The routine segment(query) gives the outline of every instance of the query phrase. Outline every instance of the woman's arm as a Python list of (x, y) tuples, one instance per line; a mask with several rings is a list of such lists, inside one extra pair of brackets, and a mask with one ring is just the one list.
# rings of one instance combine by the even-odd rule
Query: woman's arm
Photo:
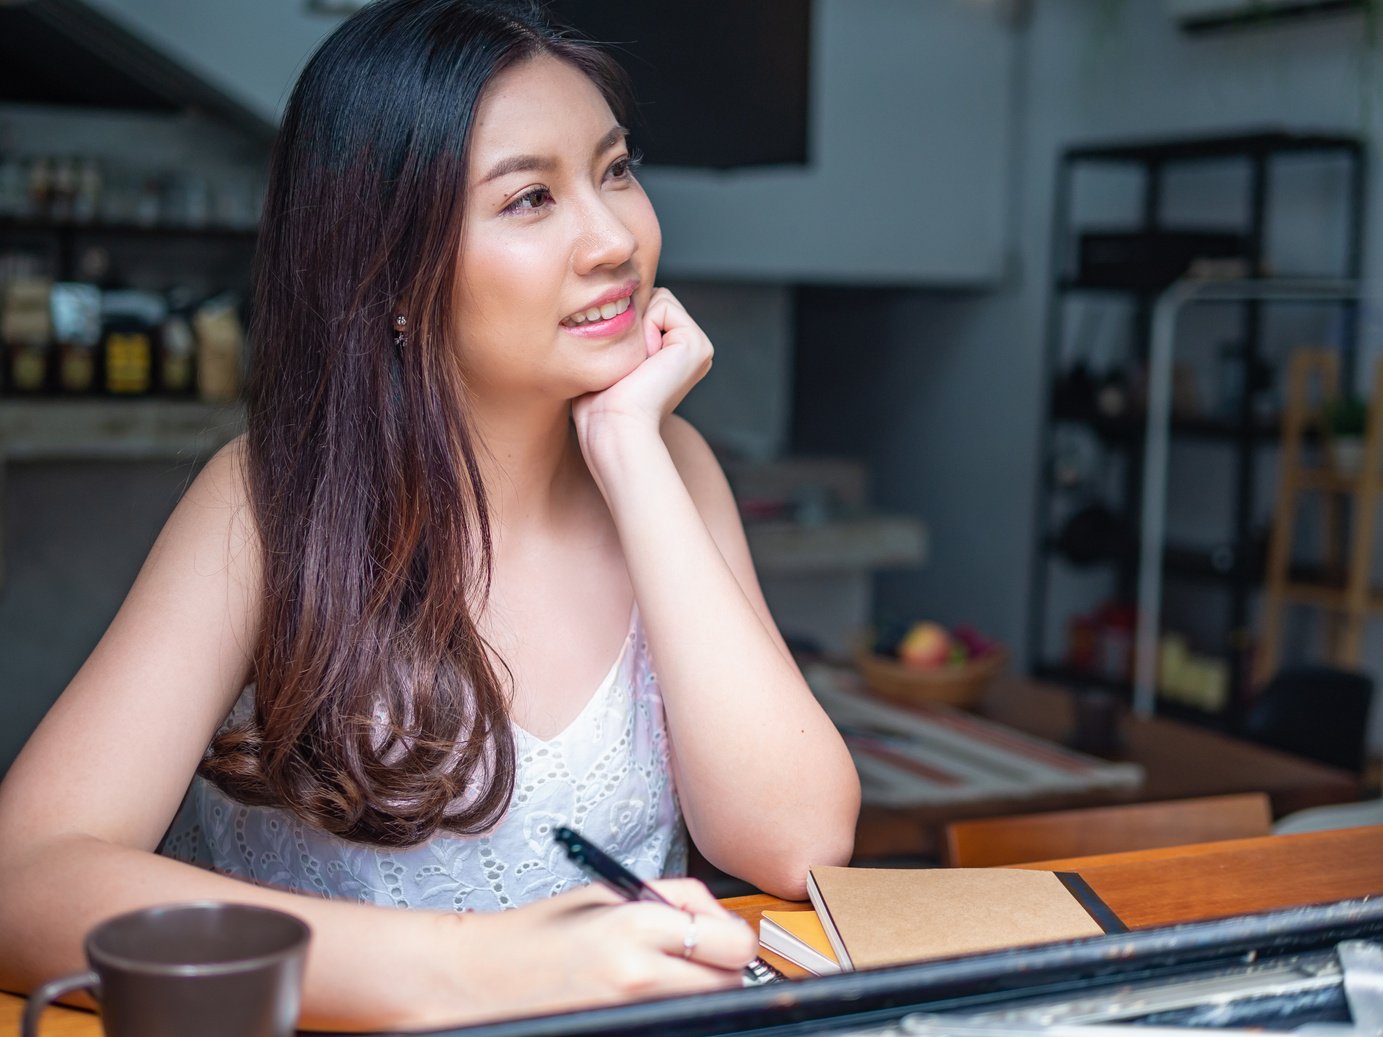
[(170, 518), (110, 629), (22, 751), (0, 790), (0, 987), (20, 991), (81, 966), (83, 934), (104, 918), (150, 904), (209, 898), (262, 904), (295, 913), (312, 927), (302, 1025), (335, 1028), (420, 1027), (738, 983), (734, 969), (753, 955), (753, 934), (720, 911), (702, 886), (682, 884), (664, 892), (699, 913), (697, 964), (681, 960), (686, 915), (660, 905), (612, 905), (610, 894), (592, 889), (501, 915), (451, 915), (327, 901), (254, 886), (160, 857), (152, 852), (169, 824), (207, 744), (245, 682), (259, 601), (259, 549), (248, 514), (236, 447), (211, 460)]
[(610, 390), (576, 401), (574, 415), (583, 451), (615, 519), (663, 691), (681, 799), (690, 832), (709, 862), (778, 896), (804, 900), (806, 869), (813, 864), (841, 864), (850, 857), (859, 805), (859, 780), (840, 736), (807, 687), (765, 606), (731, 492), (709, 448), (688, 424), (668, 413), (710, 365), (710, 345), (671, 294), (660, 288), (650, 302), (650, 359)]

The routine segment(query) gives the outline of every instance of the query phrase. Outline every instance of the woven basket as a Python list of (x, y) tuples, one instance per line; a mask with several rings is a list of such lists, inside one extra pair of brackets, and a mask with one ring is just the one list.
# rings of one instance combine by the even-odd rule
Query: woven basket
[(881, 697), (905, 702), (939, 704), (968, 708), (978, 704), (991, 680), (1005, 669), (1009, 654), (1001, 647), (977, 659), (930, 669), (923, 669), (909, 666), (894, 658), (879, 655), (867, 650), (856, 651), (855, 663), (869, 689)]

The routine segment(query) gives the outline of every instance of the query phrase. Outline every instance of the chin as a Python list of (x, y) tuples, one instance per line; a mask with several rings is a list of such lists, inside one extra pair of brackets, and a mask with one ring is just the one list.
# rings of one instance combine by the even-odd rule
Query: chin
[(626, 345), (621, 342), (620, 347), (611, 348), (598, 357), (589, 357), (584, 365), (585, 370), (579, 380), (584, 387), (578, 394), (600, 392), (614, 385), (637, 369), (647, 355), (641, 341), (636, 341)]

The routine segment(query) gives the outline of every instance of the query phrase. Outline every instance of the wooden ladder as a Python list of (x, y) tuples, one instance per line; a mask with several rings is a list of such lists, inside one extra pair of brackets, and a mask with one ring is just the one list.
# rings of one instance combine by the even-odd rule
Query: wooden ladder
[[(1336, 444), (1321, 418), (1324, 405), (1341, 397), (1338, 352), (1324, 347), (1294, 351), (1290, 363), (1289, 392), (1281, 435), (1281, 472), (1268, 552), (1262, 639), (1255, 663), (1254, 684), (1260, 688), (1278, 669), (1285, 607), (1290, 603), (1316, 607), (1327, 611), (1327, 659), (1333, 664), (1352, 668), (1359, 663), (1365, 622), (1370, 612), (1383, 610), (1383, 594), (1369, 586), (1378, 498), (1383, 489), (1383, 360), (1375, 367), (1364, 436), (1362, 461), (1357, 472), (1341, 470)], [(1326, 579), (1312, 580), (1292, 577), (1292, 551), (1299, 505), (1308, 493), (1322, 505)], [(1347, 553), (1341, 553), (1341, 502), (1351, 503)], [(1319, 463), (1310, 463), (1305, 446), (1306, 437), (1316, 430), (1320, 433)]]

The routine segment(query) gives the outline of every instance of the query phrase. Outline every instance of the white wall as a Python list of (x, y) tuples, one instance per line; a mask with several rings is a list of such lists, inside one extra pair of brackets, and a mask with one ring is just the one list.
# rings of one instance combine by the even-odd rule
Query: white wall
[(814, 5), (808, 166), (718, 171), (648, 168), (642, 178), (659, 210), (665, 233), (664, 267), (673, 276), (866, 284), (977, 285), (997, 282), (1005, 259), (1004, 166), (1010, 119), (1010, 81), (1014, 39), (1001, 5), (947, 0), (819, 0)]
[(184, 0), (86, 0), (93, 7), (156, 46), (271, 123), (276, 123), (299, 69), (320, 40), (340, 22), (338, 18), (307, 14), (299, 0), (237, 0), (227, 3), (188, 2)]

